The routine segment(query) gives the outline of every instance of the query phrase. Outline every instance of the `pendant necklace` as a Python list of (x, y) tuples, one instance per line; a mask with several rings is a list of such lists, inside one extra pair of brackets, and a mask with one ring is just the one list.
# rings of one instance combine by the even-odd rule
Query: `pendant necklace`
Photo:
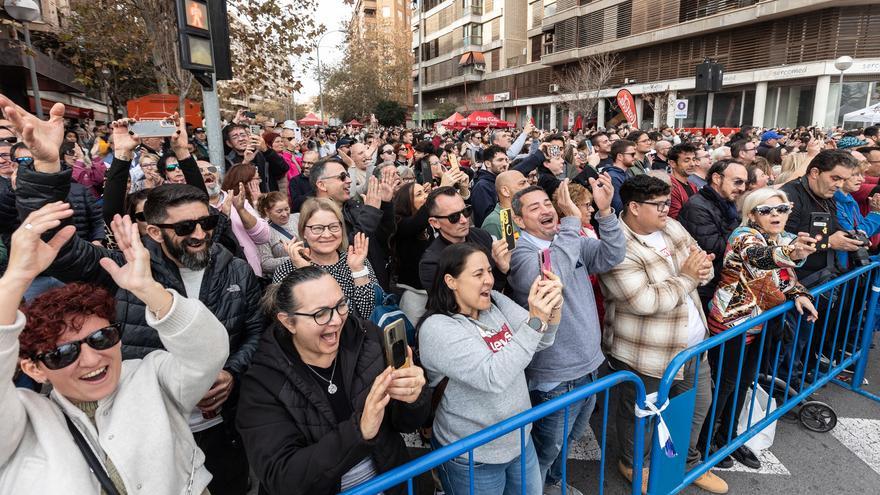
[(336, 363), (336, 359), (334, 359), (333, 367), (331, 373), (330, 379), (325, 378), (312, 368), (310, 365), (306, 364), (307, 367), (317, 376), (322, 380), (328, 382), (327, 392), (332, 395), (337, 392), (338, 388), (332, 381), (335, 374)]

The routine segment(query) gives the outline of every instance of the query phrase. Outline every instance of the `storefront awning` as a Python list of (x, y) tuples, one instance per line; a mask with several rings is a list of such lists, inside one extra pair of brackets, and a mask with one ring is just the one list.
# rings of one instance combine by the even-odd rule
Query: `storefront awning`
[[(94, 110), (80, 107), (68, 104), (65, 103), (65, 110), (64, 117), (71, 119), (94, 119)], [(56, 102), (45, 98), (41, 98), (41, 104), (44, 114), (47, 115)], [(28, 111), (35, 112), (36, 108), (34, 97), (28, 96), (30, 110)]]

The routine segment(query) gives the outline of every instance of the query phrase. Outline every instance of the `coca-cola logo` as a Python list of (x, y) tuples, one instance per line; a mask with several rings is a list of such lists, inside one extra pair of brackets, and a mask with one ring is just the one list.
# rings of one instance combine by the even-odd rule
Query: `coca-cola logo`
[(629, 90), (622, 89), (617, 93), (616, 98), (618, 105), (628, 122), (638, 126), (637, 114), (636, 114), (634, 97)]

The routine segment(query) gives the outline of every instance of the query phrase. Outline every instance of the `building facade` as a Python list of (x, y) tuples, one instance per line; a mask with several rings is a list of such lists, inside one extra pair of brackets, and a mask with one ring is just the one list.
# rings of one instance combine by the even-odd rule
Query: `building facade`
[(379, 55), (379, 59), (386, 61), (385, 68), (396, 79), (399, 73), (402, 77), (397, 80), (406, 81), (402, 84), (390, 84), (386, 90), (390, 93), (388, 97), (405, 105), (409, 103), (412, 92), (412, 79), (407, 79), (405, 74), (409, 72), (411, 36), (410, 21), (412, 10), (410, 0), (356, 0), (349, 28), (350, 40), (359, 40), (363, 48)]
[[(427, 0), (412, 21), (414, 33), (423, 18), (422, 69), (424, 119), (446, 118), (434, 109), (446, 110), (453, 101), (459, 110), (489, 109), (520, 126), (530, 117), (542, 128), (568, 129), (575, 121), (556, 82), (566, 70), (580, 59), (603, 53), (615, 53), (619, 61), (598, 101), (595, 116), (583, 116), (602, 126), (621, 120), (613, 97), (623, 87), (635, 94), (640, 127), (656, 127), (662, 124), (681, 127), (707, 127), (833, 125), (842, 114), (880, 102), (880, 5), (816, 0), (523, 0)], [(722, 91), (708, 94), (695, 91), (695, 66), (708, 58), (725, 66)], [(855, 59), (841, 83), (833, 60), (846, 55)], [(676, 121), (672, 107), (676, 99), (688, 99), (688, 117)]]

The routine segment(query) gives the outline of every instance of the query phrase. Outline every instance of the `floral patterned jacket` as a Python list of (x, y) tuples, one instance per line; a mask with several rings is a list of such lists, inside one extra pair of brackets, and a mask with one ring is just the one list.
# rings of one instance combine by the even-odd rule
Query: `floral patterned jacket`
[[(794, 269), (802, 265), (804, 260), (795, 261), (789, 258), (796, 235), (785, 232), (780, 233), (775, 241), (770, 241), (755, 224), (740, 226), (731, 233), (725, 253), (720, 281), (709, 307), (708, 324), (711, 334), (717, 334), (760, 314), (763, 306), (767, 309), (767, 304), (780, 303), (787, 299), (792, 300), (801, 295), (809, 296), (807, 289), (798, 282)], [(761, 325), (749, 330), (748, 342), (761, 330)]]

